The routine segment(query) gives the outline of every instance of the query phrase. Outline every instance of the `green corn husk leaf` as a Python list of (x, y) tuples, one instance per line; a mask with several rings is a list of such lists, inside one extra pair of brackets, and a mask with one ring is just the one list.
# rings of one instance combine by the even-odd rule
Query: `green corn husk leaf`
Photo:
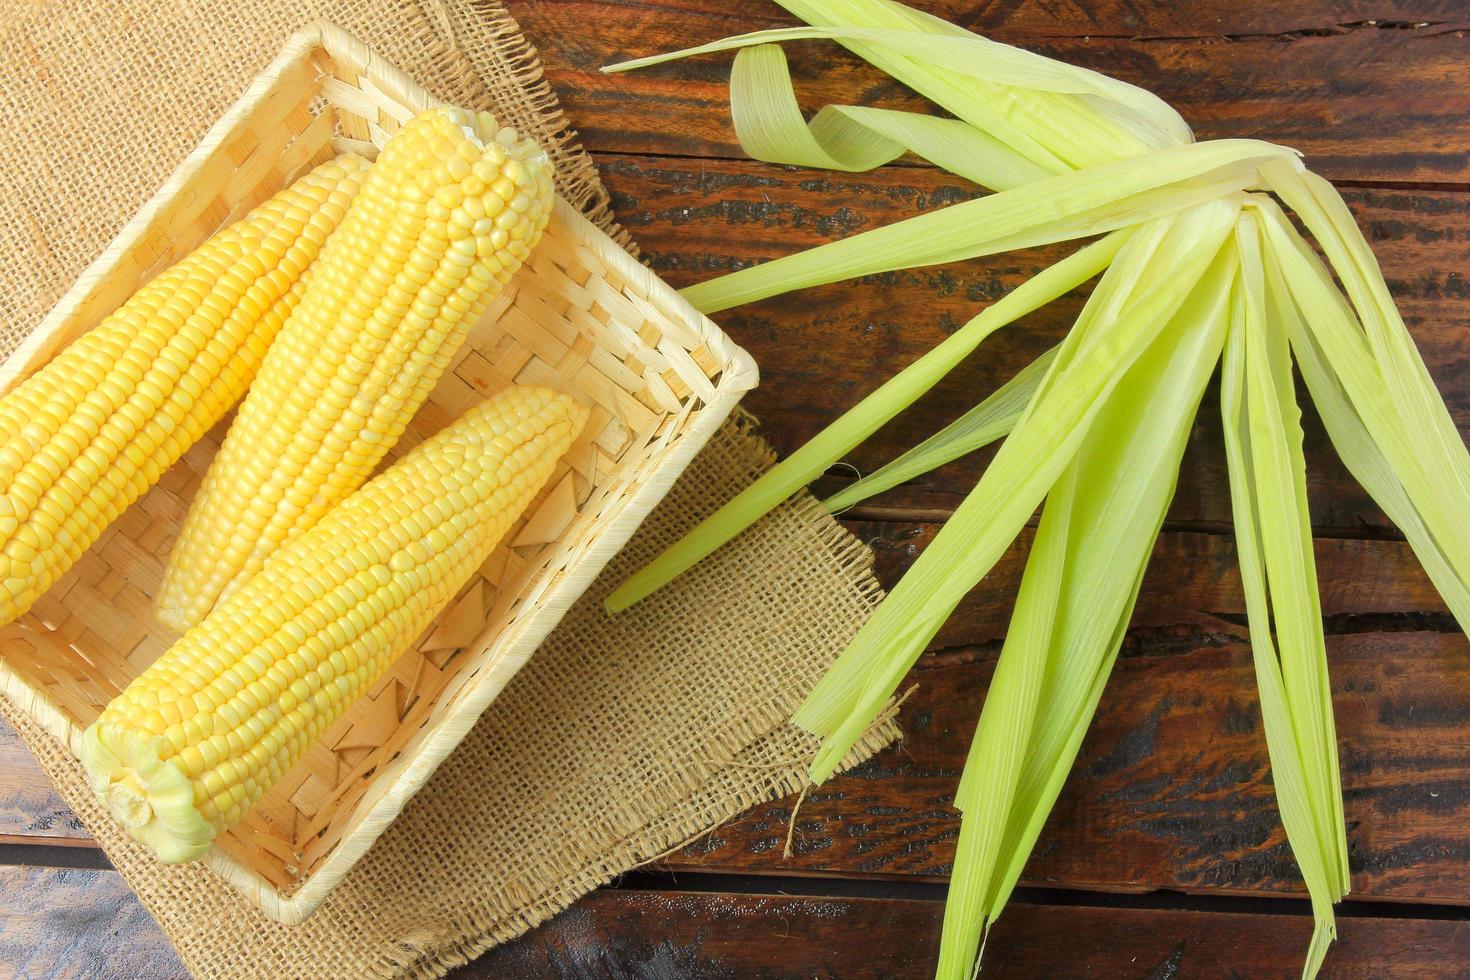
[[(712, 312), (805, 286), (1113, 231), (1107, 272), (1051, 364), (1014, 381), (956, 422), (827, 502), (842, 508), (1013, 431), (975, 489), (799, 710), (795, 719), (825, 739), (810, 773), (820, 783), (867, 726), (962, 596), (984, 575), (1041, 499), (1047, 500), (1012, 622), (956, 801), (964, 815), (941, 952), (940, 976), (963, 977), (1016, 882), (1076, 754), (1120, 645), (1209, 367), (1225, 347), (1223, 402), (1232, 494), (1263, 717), (1284, 825), (1312, 897), (1316, 926), (1302, 975), (1315, 976), (1336, 933), (1332, 906), (1349, 887), (1337, 750), (1306, 499), (1302, 439), (1290, 365), (1292, 350), (1343, 461), (1402, 530), (1464, 627), (1470, 620), (1470, 456), (1394, 306), (1375, 259), (1337, 192), (1281, 148), (1230, 141), (1196, 146), (1178, 114), (1148, 92), (995, 43), (891, 0), (776, 0), (813, 27), (755, 33), (644, 62), (737, 48), (730, 103), (741, 145), (758, 160), (842, 170), (869, 170), (908, 152), (1000, 193), (738, 272), (685, 291), (696, 307)], [(971, 321), (941, 357), (923, 357), (617, 590), (608, 606), (619, 609), (663, 584), (758, 518), (905, 407), (984, 338), (1067, 279), (1060, 264)], [(779, 42), (832, 39), (952, 113), (954, 120), (854, 106), (828, 106), (804, 121)], [(1259, 186), (1276, 191), (1320, 243), (1350, 299), (1272, 200), (1237, 193)], [(1159, 351), (1193, 344), (1194, 360), (1161, 366)], [(1209, 199), (1219, 196), (1230, 214), (1219, 238)]]
[[(850, 26), (814, 26), (771, 29), (727, 37), (698, 46), (621, 62), (605, 67), (603, 72), (614, 73), (638, 69), (698, 55), (804, 40), (831, 40), (848, 41), (886, 48), (892, 54), (914, 59), (932, 68), (941, 68), (975, 79), (1011, 87), (1058, 94), (1091, 95), (1099, 98), (1131, 100), (1130, 96), (1154, 97), (1145, 92), (1105, 75), (1057, 61), (959, 29), (957, 33), (919, 30), (917, 24), (907, 29), (879, 29)], [(1171, 141), (1177, 144), (1192, 141), (1186, 137)], [(939, 21), (947, 29), (955, 26)], [(1159, 102), (1170, 115), (1174, 112)]]
[(1223, 140), (1158, 150), (1145, 169), (1127, 161), (1064, 174), (904, 220), (707, 281), (681, 291), (701, 311), (709, 313), (802, 288), (906, 268), (944, 263), (1101, 234), (1170, 214), (1253, 187), (1259, 182), (1258, 166), (1275, 159), (1299, 166), (1293, 151), (1254, 140)]
[[(1053, 173), (1139, 155), (1147, 149), (1193, 141), (1188, 128), (1174, 110), (1151, 93), (1093, 73), (988, 41), (945, 21), (887, 0), (776, 0), (782, 7), (810, 24), (823, 27), (867, 29), (881, 32), (879, 42), (837, 38), (844, 47), (961, 119), (990, 134)], [(958, 50), (971, 52), (970, 61), (986, 66), (1004, 58), (1005, 71), (995, 80), (978, 78), (896, 50), (881, 39), (917, 31), (949, 39)], [(1017, 78), (1036, 81), (1035, 72), (1053, 73), (1063, 87), (1086, 86), (1085, 94), (1049, 91), (1014, 83)]]
[(1114, 386), (1076, 455), (1048, 497), (956, 798), (963, 820), (946, 913), (938, 976), (955, 980), (968, 976), (983, 934), (1000, 913), (1075, 758), (1121, 644), (1142, 575), (1175, 488), (1180, 458), (1224, 339), (1226, 302), (1233, 278), (1233, 256), (1224, 249), (1164, 330)]
[(796, 101), (784, 54), (773, 44), (740, 50), (731, 73), (730, 94), (732, 118), (743, 150), (754, 159), (773, 163), (854, 172), (874, 169), (910, 151), (939, 167), (990, 189), (1000, 190), (1035, 182), (1050, 174), (1014, 150), (962, 121), (893, 110), (841, 105), (824, 106), (808, 125)]
[(1058, 611), (1057, 594), (1062, 591), (1066, 577), (1071, 511), (1065, 503), (1073, 498), (1076, 474), (1070, 466), (1054, 486), (1043, 510), (1000, 655), (965, 764), (963, 781), (953, 804), (961, 813), (961, 825), (945, 908), (941, 946), (936, 978), (969, 978), (990, 921), (986, 904), (998, 863), (1003, 862), (1001, 848), (1033, 727), (1056, 719), (1054, 714), (1038, 711)]
[[(1295, 211), (1320, 245), (1337, 273), (1356, 312), (1361, 337), (1365, 338), (1383, 390), (1377, 408), (1357, 405), (1371, 431), (1375, 423), (1370, 415), (1391, 413), (1409, 440), (1397, 448), (1379, 444), (1395, 463), (1401, 479), (1434, 528), (1447, 555), (1462, 569), (1470, 569), (1470, 523), (1463, 518), (1470, 510), (1470, 455), (1398, 312), (1373, 255), (1341, 197), (1329, 183), (1314, 174), (1271, 168), (1268, 178), (1271, 188)], [(1337, 345), (1323, 338), (1325, 351), (1335, 357)]]
[(817, 477), (931, 387), (977, 347), (988, 335), (1098, 275), (1112, 260), (1131, 233), (1117, 232), (1076, 252), (1033, 277), (971, 319), (964, 326), (874, 391), (786, 458), (779, 461), (752, 484), (624, 582), (604, 602), (610, 612), (620, 611), (652, 593), (717, 549)]
[(1464, 629), (1470, 627), (1470, 584), (1456, 571), (1432, 535), (1387, 458), (1369, 432), (1316, 338), (1308, 329), (1276, 262), (1266, 261), (1268, 321), (1285, 327), (1296, 361), (1333, 446), (1353, 477), (1362, 485), (1404, 535), (1441, 596)]
[[(968, 96), (958, 103), (976, 117), (971, 129), (1010, 133), (1014, 127), (1024, 132), (1028, 123), (1013, 109), (1010, 117), (993, 109), (994, 103), (1019, 102), (1039, 118), (1031, 121), (1047, 137), (1056, 137), (1055, 126), (1049, 118), (1060, 111), (1068, 114), (1075, 127), (1064, 145), (1073, 152), (1079, 137), (1090, 135), (1112, 147), (1112, 155), (1099, 151), (1096, 162), (1136, 155), (1151, 147), (1185, 144), (1193, 140), (1188, 128), (1171, 108), (1151, 94), (1104, 75), (1055, 61), (939, 22), (908, 22), (903, 29), (832, 26), (774, 29), (730, 37), (695, 47), (606, 66), (605, 73), (633, 70), (697, 55), (772, 46), (786, 42), (818, 39), (839, 41), (855, 49), (883, 52), (895, 69), (895, 77), (914, 76), (921, 85), (925, 72), (962, 76), (967, 85), (981, 85), (989, 93), (991, 105), (970, 106)], [(790, 94), (790, 78), (772, 75), (772, 88)], [(768, 93), (758, 89), (753, 93), (763, 97)], [(1043, 168), (1056, 173), (1062, 168)]]
[[(1463, 516), (1470, 511), (1470, 501), (1458, 495), (1458, 468), (1467, 454), (1463, 443), (1447, 444), (1402, 412), (1405, 402), (1394, 390), (1353, 311), (1335, 287), (1326, 268), (1273, 202), (1265, 199), (1253, 207), (1261, 217), (1270, 266), (1277, 269), (1316, 349), (1374, 447), (1368, 458), (1381, 459), (1405, 498), (1406, 506), (1396, 503), (1392, 485), (1368, 472), (1363, 484), (1385, 510), (1396, 507), (1395, 518), (1416, 552), (1441, 589), (1464, 628), (1470, 617), (1464, 614), (1465, 583), (1470, 582), (1470, 530)], [(1445, 410), (1432, 381), (1421, 375), (1419, 399), (1436, 402), (1442, 414)], [(1346, 461), (1364, 460), (1364, 454), (1339, 445)], [(1399, 388), (1413, 389), (1412, 381), (1401, 377)], [(1347, 416), (1338, 412), (1332, 419), (1351, 425)], [(1323, 405), (1331, 406), (1330, 387)]]
[[(957, 39), (915, 30), (874, 30), (838, 26), (776, 29), (727, 38), (704, 45), (607, 66), (602, 70), (615, 73), (693, 56), (731, 50), (770, 47), (783, 42), (816, 39), (834, 39), (855, 50), (862, 49), (875, 54), (897, 72), (921, 76), (937, 70), (926, 58), (937, 57), (948, 66), (936, 71), (949, 79), (951, 99), (959, 108), (956, 114), (972, 129), (990, 136), (1024, 161), (1048, 174), (1060, 173), (1079, 165), (1059, 158), (1043, 145), (1060, 143), (1050, 112), (1069, 112), (1076, 132), (1092, 130), (1091, 141), (1103, 147), (1090, 162), (1103, 162), (1143, 153), (1149, 148), (1124, 131), (1105, 114), (1090, 108), (1074, 94), (1008, 84), (1005, 79), (1008, 64), (1035, 55), (969, 35)], [(769, 88), (732, 87), (732, 103), (737, 112), (743, 111), (745, 99), (752, 97), (757, 104), (775, 98), (794, 100), (789, 77), (762, 74), (754, 77), (769, 84)], [(985, 90), (990, 98), (970, 105), (960, 94), (969, 89)], [(1030, 114), (1004, 111), (1006, 103), (1030, 104)], [(1061, 86), (1088, 90), (1077, 81)], [(972, 41), (979, 51), (966, 50), (965, 41)], [(753, 149), (742, 136), (742, 145), (755, 156)]]
[(1242, 213), (1237, 240), (1241, 264), (1223, 370), (1222, 399), (1233, 514), (1262, 711), (1278, 802), (1289, 840), (1311, 895), (1316, 925), (1303, 976), (1314, 977), (1336, 932), (1332, 906), (1348, 889), (1347, 851), (1331, 698), (1307, 502), (1300, 413), (1295, 400), (1285, 325), (1268, 322), (1267, 288), (1256, 220), (1250, 211)]
[[(931, 250), (917, 261), (895, 260), (903, 266), (958, 257), (934, 252), (933, 219), (971, 241), (979, 236), (969, 224), (974, 221), (991, 232), (991, 250), (1085, 235), (1150, 214), (1169, 214), (1202, 201), (1218, 200), (1223, 190), (1244, 188), (1256, 181), (1255, 165), (1265, 158), (1295, 157), (1291, 151), (1252, 141), (1229, 141), (1159, 151), (1170, 156), (1145, 174), (1118, 174), (1115, 167), (1068, 175), (915, 218), (695, 286), (685, 294), (705, 308), (727, 306), (803, 286), (885, 268), (885, 255), (901, 256), (922, 241)], [(1062, 271), (1065, 260), (1008, 295), (914, 365), (914, 374), (894, 379), (694, 529), (616, 589), (605, 602), (610, 611), (622, 610), (676, 577), (816, 477), (935, 382), (989, 332), (1078, 285), (1097, 270), (1071, 281)], [(792, 283), (787, 262), (812, 270), (805, 282)], [(1073, 258), (1099, 261), (1107, 264), (1101, 252), (1083, 252)], [(1021, 242), (1014, 230), (1032, 221), (1030, 238)], [(1080, 216), (1055, 218), (1070, 208), (1084, 208)], [(739, 291), (738, 280), (756, 288), (760, 295)], [(856, 270), (841, 264), (842, 255), (863, 266)], [(995, 235), (1011, 234), (1009, 241), (997, 246)], [(983, 205), (986, 213), (960, 212)], [(923, 372), (941, 369), (922, 382)]]
[(828, 511), (840, 512), (862, 501), (933, 470), (993, 442), (1009, 433), (1021, 417), (1056, 355), (1057, 349), (1053, 347), (1022, 369), (1019, 373), (985, 400), (942, 429), (874, 472), (860, 478), (848, 487), (823, 502)]
[[(1152, 92), (1112, 77), (1077, 66), (1032, 54), (1070, 73), (1081, 73), (1088, 77), (1088, 82), (1105, 89), (1079, 93), (1078, 98), (1084, 107), (1094, 109), (1135, 139), (1151, 147), (1178, 145), (1195, 141), (1190, 126), (1172, 106)], [(893, 17), (904, 17), (921, 30), (958, 37), (980, 37), (972, 32), (936, 16), (891, 0), (841, 0), (835, 5), (828, 0), (795, 0), (791, 3), (775, 0), (791, 11), (797, 3), (811, 13), (828, 12), (823, 16), (874, 17), (883, 20)], [(1078, 134), (1074, 132), (1071, 136), (1073, 144), (1078, 140)]]
[(793, 716), (796, 723), (826, 738), (810, 770), (814, 781), (825, 780), (879, 711), (928, 641), (964, 595), (989, 571), (1066, 467), (1119, 376), (1147, 348), (1193, 290), (1233, 226), (1239, 202), (1216, 200), (1181, 214), (1140, 227), (1127, 242), (1089, 300), (1019, 424), (1005, 442), (977, 485)]
[[(1050, 683), (1043, 696), (1071, 725), (1040, 729), (1031, 759), (1023, 775), (1019, 798), (1026, 806), (1016, 808), (1006, 834), (1011, 863), (989, 903), (995, 916), (1005, 904), (1057, 798), (1099, 699), (1111, 660), (1090, 684), (1077, 681), (1083, 675), (1074, 659), (1064, 658), (1060, 668), (1048, 676)], [(1229, 288), (1232, 271), (1228, 258), (1218, 255), (1174, 322), (1199, 324), (1195, 329), (1208, 333), (1220, 332), (1223, 300)], [(1119, 613), (1111, 642), (1114, 652), (1121, 643), (1133, 605), (1130, 597), (1127, 609)], [(1106, 551), (1091, 551), (1100, 563), (1091, 573), (1099, 579), (1107, 574)], [(1142, 529), (1150, 525), (1136, 523), (1134, 533), (1151, 541), (1157, 537), (1157, 526), (1147, 535)], [(1087, 647), (1073, 644), (1061, 649), (1083, 655)], [(1131, 587), (1135, 598), (1142, 577), (1142, 565)], [(1075, 624), (1077, 629), (1089, 629), (1086, 615)], [(1113, 507), (1127, 502), (1106, 494)], [(1152, 544), (1142, 544), (1142, 555), (1147, 556)], [(1167, 501), (1161, 504), (1160, 519), (1167, 508)], [(1187, 439), (1188, 421), (1181, 422)]]
[(1400, 406), (1407, 428), (1423, 432), (1425, 449), (1445, 462), (1431, 472), (1436, 487), (1462, 502), (1470, 498), (1470, 456), (1396, 307), (1376, 259), (1341, 196), (1329, 182), (1302, 169), (1270, 167), (1269, 185), (1301, 218), (1326, 253), (1353, 304), (1394, 403)]

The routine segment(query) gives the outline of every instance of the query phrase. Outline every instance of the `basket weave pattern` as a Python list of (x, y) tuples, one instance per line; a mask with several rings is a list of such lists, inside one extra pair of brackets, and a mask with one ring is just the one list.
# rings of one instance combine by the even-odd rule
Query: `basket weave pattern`
[[(540, 384), (568, 392), (592, 409), (588, 425), (539, 498), (467, 586), (374, 690), (341, 718), (243, 822), (219, 838), (207, 862), (270, 915), (287, 922), (303, 919), (367, 849), (633, 531), (757, 377), (748, 355), (569, 205), (559, 199), (547, 233), (526, 266), (478, 323), (397, 449), (400, 453), (449, 422), (476, 401), (512, 383)], [(396, 128), (435, 100), (352, 37), (329, 24), (296, 35), (151, 202), (129, 224), (1, 370), (0, 385), (8, 389), (126, 300), (142, 284), (314, 165), (348, 149), (371, 156)], [(187, 453), (148, 494), (125, 513), (25, 618), (0, 632), (0, 687), (51, 733), (71, 744), (112, 698), (175, 639), (153, 616), (153, 599), (170, 546), (225, 429), (223, 424)]]

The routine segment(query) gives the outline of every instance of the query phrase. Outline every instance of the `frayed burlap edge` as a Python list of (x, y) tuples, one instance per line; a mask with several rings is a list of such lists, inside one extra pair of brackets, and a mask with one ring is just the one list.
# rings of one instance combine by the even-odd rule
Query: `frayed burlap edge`
[[(611, 882), (623, 873), (673, 855), (754, 806), (803, 792), (812, 785), (806, 771), (821, 742), (817, 737), (786, 721), (771, 729), (753, 724), (744, 731), (745, 746), (723, 759), (702, 759), (706, 778), (654, 820), (608, 848), (600, 858), (559, 883), (547, 893), (495, 921), (474, 923), (478, 933), (451, 940), (439, 935), (403, 945), (401, 954), (384, 963), (373, 977), (435, 978), (471, 961), (493, 947), (529, 932), (595, 889)], [(862, 597), (875, 608), (884, 593), (872, 571), (872, 552), (834, 519), (815, 497), (803, 491), (788, 504), (795, 515), (831, 552)], [(859, 765), (903, 737), (897, 722), (899, 699), (894, 699), (867, 729), (838, 767), (841, 772)], [(757, 432), (757, 420), (739, 408), (725, 426), (758, 447), (761, 469), (771, 466), (778, 456)]]
[[(810, 785), (804, 768), (796, 771), (773, 762), (762, 782), (751, 785), (750, 770), (765, 768), (757, 759), (789, 743), (812, 741), (812, 736), (790, 725), (789, 730), (770, 733), (765, 740), (726, 763), (711, 782), (667, 812), (667, 819), (650, 825), (621, 843), (596, 866), (586, 868), (532, 905), (515, 911), (510, 918), (482, 925), (484, 933), (456, 941), (403, 949), (405, 955), (373, 975), (379, 977), (437, 978), (504, 942), (515, 939), (554, 917), (588, 893), (611, 882), (625, 872), (673, 854), (749, 808), (798, 793)], [(864, 735), (839, 767), (844, 770), (858, 765), (899, 738), (896, 706), (890, 706)], [(814, 755), (814, 744), (807, 757)]]

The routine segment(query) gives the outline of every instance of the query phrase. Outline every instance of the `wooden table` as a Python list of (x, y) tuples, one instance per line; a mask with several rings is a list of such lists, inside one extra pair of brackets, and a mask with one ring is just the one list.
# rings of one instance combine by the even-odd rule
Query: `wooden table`
[[(1208, 396), (1124, 650), (1078, 763), (1013, 903), (987, 945), (986, 976), (1295, 977), (1311, 929), (1306, 901), (1273, 804), (1235, 563), (1215, 395)], [(1148, 86), (1178, 107), (1202, 137), (1257, 136), (1290, 145), (1346, 190), (1462, 433), (1470, 428), (1470, 7), (1447, 0), (1191, 0), (931, 0), (926, 7), (979, 31)], [(600, 976), (926, 977), (932, 969), (957, 822), (949, 803), (1002, 636), (1026, 541), (963, 606), (915, 670), (919, 691), (903, 708), (906, 742), (810, 795), (798, 815), (793, 859), (780, 857), (792, 801), (758, 807), (672, 859), (590, 896), (547, 926), (459, 971), (463, 977)], [(1389, 522), (1345, 473), (1308, 408), (1309, 483), (1339, 731), (1353, 879), (1327, 976), (1470, 977), (1470, 647)], [(931, 168), (899, 164), (865, 176), (786, 170), (742, 160), (724, 106), (728, 59), (704, 59), (633, 75), (600, 76), (600, 64), (789, 21), (759, 0), (538, 0), (512, 4), (614, 195), (617, 211), (658, 271), (677, 286), (973, 196), (973, 189)], [(1061, 252), (1048, 249), (821, 288), (725, 313), (720, 322), (761, 362), (763, 383), (747, 402), (779, 449), (788, 452), (884, 377)], [(32, 976), (174, 976), (182, 970), (158, 932), (7, 731), (0, 752), (0, 961)], [(1079, 304), (1064, 300), (999, 335), (926, 401), (852, 457), (865, 471), (961, 410), (1059, 338)], [(899, 490), (844, 519), (876, 551), (883, 580), (894, 582), (973, 482), (980, 463), (969, 459)], [(796, 73), (807, 106), (839, 100), (910, 108), (918, 100), (827, 45), (808, 45)]]

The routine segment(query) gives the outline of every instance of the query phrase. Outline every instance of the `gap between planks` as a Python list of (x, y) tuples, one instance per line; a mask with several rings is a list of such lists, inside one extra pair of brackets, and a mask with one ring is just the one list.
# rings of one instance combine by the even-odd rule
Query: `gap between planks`
[[(733, 873), (653, 868), (627, 872), (608, 886), (614, 890), (655, 891), (861, 899), (891, 899), (945, 902), (948, 889), (944, 880), (873, 876), (861, 878), (825, 874)], [(1135, 892), (1020, 886), (1015, 889), (1011, 901), (1033, 905), (1215, 912), (1237, 914), (1284, 914), (1311, 917), (1312, 911), (1309, 899), (1259, 892), (1193, 894), (1169, 889), (1157, 889)], [(1354, 900), (1351, 895), (1336, 907), (1339, 917), (1418, 919), (1470, 922), (1470, 907), (1409, 901)]]
[[(736, 873), (652, 867), (628, 871), (604, 887), (613, 891), (648, 891), (722, 895), (785, 896), (833, 899), (867, 899), (945, 902), (948, 888), (944, 879), (873, 875), (861, 877), (818, 873), (791, 874), (750, 872)], [(1312, 915), (1310, 900), (1270, 893), (1226, 892), (1194, 894), (1166, 888), (1138, 892), (1021, 886), (1014, 890), (1012, 902), (1031, 905), (1162, 911), (1188, 911), (1230, 914)], [(88, 847), (0, 844), (0, 867), (18, 867), (109, 871), (112, 865), (94, 844)], [(1363, 900), (1349, 896), (1335, 908), (1339, 918), (1380, 918), (1470, 922), (1470, 906), (1431, 904), (1417, 901)]]

